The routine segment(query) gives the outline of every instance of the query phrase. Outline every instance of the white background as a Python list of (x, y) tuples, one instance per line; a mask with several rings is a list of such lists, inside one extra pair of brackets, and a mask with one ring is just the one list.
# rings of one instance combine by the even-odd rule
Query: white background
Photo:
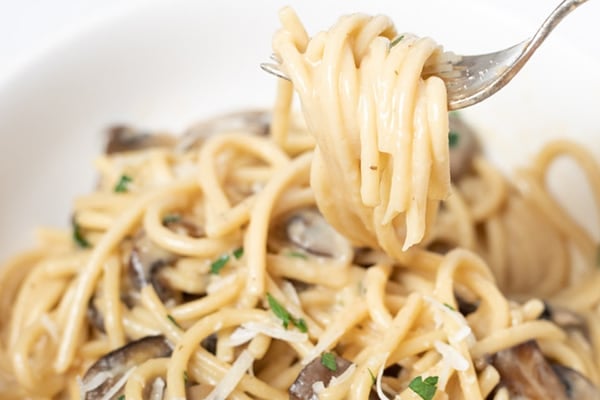
[[(108, 17), (112, 14), (118, 14), (132, 7), (142, 6), (152, 0), (0, 0), (0, 79), (45, 48), (76, 32), (96, 20)], [(562, 36), (573, 41), (574, 46), (583, 46), (600, 57), (600, 38), (590, 37), (589, 32), (596, 31), (595, 26), (600, 19), (600, 0), (590, 0), (557, 28)], [(532, 21), (542, 21), (552, 8), (560, 2), (552, 0), (480, 0), (493, 4), (501, 5), (512, 13), (519, 15), (524, 19)], [(416, 0), (389, 0), (410, 2)], [(485, 31), (473, 34), (485, 35)], [(460, 21), (450, 21), (450, 23), (460, 23)], [(218, 1), (216, 0), (197, 0), (201, 1)]]

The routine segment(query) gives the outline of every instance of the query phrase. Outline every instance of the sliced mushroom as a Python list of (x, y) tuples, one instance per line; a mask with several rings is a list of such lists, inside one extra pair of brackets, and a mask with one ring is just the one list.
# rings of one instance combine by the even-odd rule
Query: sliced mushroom
[(589, 332), (589, 328), (585, 319), (580, 315), (575, 312), (563, 307), (552, 305), (547, 302), (544, 302), (544, 310), (540, 316), (541, 319), (550, 320), (567, 332), (580, 332), (588, 341), (590, 337)]
[(89, 300), (86, 316), (89, 323), (95, 328), (99, 331), (105, 333), (104, 319), (102, 314), (98, 308), (95, 303), (98, 297), (94, 296)]
[(353, 363), (341, 357), (337, 356), (335, 358), (337, 368), (333, 371), (324, 366), (321, 361), (321, 357), (317, 357), (303, 368), (294, 382), (289, 389), (289, 400), (311, 400), (317, 397), (313, 387), (313, 386), (319, 382), (323, 383), (324, 387), (328, 387), (332, 377), (338, 377)]
[(428, 250), (438, 254), (444, 255), (453, 249), (456, 248), (456, 245), (444, 240), (435, 240), (426, 246)]
[(596, 387), (578, 372), (562, 366), (552, 366), (546, 359), (535, 341), (529, 341), (507, 349), (503, 350), (492, 356), (492, 364), (499, 372), (502, 384), (509, 390), (510, 398), (528, 400), (545, 400), (550, 399), (559, 400), (582, 399), (600, 399), (600, 393)]
[(460, 179), (471, 167), (473, 158), (480, 150), (480, 145), (477, 140), (477, 136), (474, 131), (460, 116), (455, 113), (450, 113), (449, 119), (450, 135), (457, 135), (451, 140), (450, 153), (450, 164), (451, 178), (455, 181)]
[(108, 140), (105, 151), (106, 154), (110, 154), (122, 152), (135, 151), (158, 147), (172, 148), (175, 144), (175, 139), (173, 136), (165, 134), (153, 134), (142, 132), (125, 125), (118, 125), (109, 129), (108, 136)]
[[(335, 355), (336, 367), (335, 372), (324, 366), (320, 357), (317, 358), (308, 364), (302, 369), (294, 382), (289, 389), (289, 400), (313, 400), (317, 398), (317, 393), (315, 393), (315, 384), (322, 383), (324, 388), (328, 387), (332, 378), (341, 376), (352, 364), (348, 359)], [(375, 390), (371, 389), (368, 400), (379, 400), (380, 398)], [(386, 393), (390, 398), (394, 398), (394, 394)], [(391, 366), (390, 370), (392, 373), (395, 367)]]
[(273, 235), (270, 236), (272, 246), (276, 252), (283, 251), (293, 252), (297, 250), (298, 253), (307, 254), (320, 257), (326, 257), (336, 259), (347, 254), (353, 254), (349, 242), (332, 227), (327, 222), (320, 212), (315, 208), (310, 207), (297, 210), (283, 219), (273, 230)]
[(81, 386), (84, 400), (95, 400), (105, 398), (109, 395), (113, 395), (109, 398), (116, 398), (122, 393), (125, 382), (121, 382), (122, 378), (134, 367), (146, 361), (151, 359), (170, 356), (172, 352), (172, 348), (163, 335), (157, 336), (150, 336), (131, 342), (126, 345), (107, 354), (94, 363), (87, 371), (84, 375)]
[(175, 293), (166, 284), (160, 277), (158, 273), (163, 267), (173, 264), (176, 260), (176, 256), (162, 249), (153, 243), (142, 230), (135, 237), (129, 260), (129, 276), (134, 289), (139, 290), (147, 284), (152, 284), (159, 298), (164, 302), (175, 297)]
[(565, 366), (554, 364), (552, 367), (566, 389), (567, 399), (577, 399), (596, 400), (600, 399), (600, 390), (591, 381), (576, 371)]
[(218, 337), (217, 335), (213, 333), (201, 341), (201, 347), (202, 347), (210, 353), (214, 355), (216, 355), (217, 343)]
[(271, 120), (271, 113), (263, 110), (255, 110), (251, 111), (247, 111), (228, 113), (199, 123), (193, 126), (187, 131), (184, 134), (179, 141), (177, 147), (183, 150), (189, 149), (195, 147), (200, 144), (209, 137), (222, 132), (241, 131), (258, 135), (264, 135), (268, 134)]

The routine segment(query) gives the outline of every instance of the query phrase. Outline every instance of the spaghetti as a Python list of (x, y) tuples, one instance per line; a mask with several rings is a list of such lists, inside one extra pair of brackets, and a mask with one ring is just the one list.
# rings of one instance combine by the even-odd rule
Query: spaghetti
[[(596, 241), (560, 205), (546, 186), (548, 171), (557, 157), (569, 157), (581, 166), (600, 205), (600, 166), (584, 148), (565, 140), (550, 143), (509, 181), (475, 150), (464, 158), (461, 174), (450, 169), (451, 159), (467, 140), (467, 132), (458, 132), (458, 145), (450, 149), (444, 87), (437, 78), (421, 79), (421, 71), (446, 56), (431, 40), (398, 35), (387, 17), (344, 16), (333, 28), (310, 39), (295, 14), (286, 8), (273, 44), (294, 84), (281, 81), (272, 117), (260, 112), (238, 114), (195, 127), (181, 141), (167, 136), (149, 136), (121, 127), (114, 130), (108, 152), (95, 162), (101, 178), (95, 191), (74, 200), (72, 230), (39, 229), (37, 248), (12, 258), (0, 271), (0, 398), (7, 399), (34, 398), (137, 399), (419, 399), (598, 398), (600, 379), (600, 275), (595, 267)], [(297, 118), (290, 112), (294, 88), (298, 91), (305, 118)]]

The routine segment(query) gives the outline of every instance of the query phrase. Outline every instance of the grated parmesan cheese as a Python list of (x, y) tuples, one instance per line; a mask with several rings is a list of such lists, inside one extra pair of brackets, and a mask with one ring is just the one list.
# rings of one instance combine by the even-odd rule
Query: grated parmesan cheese
[(273, 338), (295, 343), (308, 341), (308, 335), (305, 333), (299, 332), (295, 330), (288, 330), (284, 329), (279, 325), (274, 323), (256, 322), (248, 322), (243, 324), (232, 333), (229, 338), (229, 343), (233, 346), (241, 345), (251, 340), (260, 333)]
[(243, 350), (231, 367), (226, 373), (223, 378), (208, 395), (205, 400), (217, 400), (226, 399), (234, 391), (238, 384), (252, 365), (254, 361), (254, 358), (248, 350)]
[(133, 367), (123, 374), (123, 376), (106, 392), (100, 400), (111, 400), (120, 390), (126, 383), (129, 378), (130, 375), (132, 374), (136, 367)]
[(88, 382), (84, 382), (79, 376), (78, 381), (81, 393), (83, 394), (82, 399), (86, 393), (94, 390), (103, 384), (109, 379), (113, 378), (113, 374), (109, 372), (105, 371), (101, 371), (90, 379)]
[(248, 342), (257, 336), (258, 332), (246, 328), (240, 325), (236, 330), (232, 332), (228, 339), (229, 345), (235, 347), (244, 344)]
[(312, 384), (312, 389), (314, 393), (318, 395), (319, 394), (323, 391), (325, 390), (325, 386), (323, 382), (324, 381), (317, 381)]
[(464, 357), (460, 353), (457, 349), (452, 346), (447, 344), (440, 341), (435, 341), (434, 344), (435, 349), (441, 354), (444, 361), (454, 369), (458, 371), (464, 371), (468, 369), (469, 365), (468, 360)]
[(471, 347), (476, 341), (471, 328), (463, 315), (459, 312), (455, 310), (452, 310), (436, 299), (430, 296), (424, 295), (423, 297), (428, 303), (434, 307), (434, 320), (436, 324), (436, 328), (439, 329), (442, 324), (442, 317), (439, 315), (440, 311), (451, 318), (459, 327), (457, 331), (449, 336), (450, 343), (457, 343), (466, 340), (469, 347)]
[(161, 378), (159, 377), (153, 381), (150, 397), (150, 400), (162, 400), (164, 395), (165, 385), (166, 387), (165, 381)]

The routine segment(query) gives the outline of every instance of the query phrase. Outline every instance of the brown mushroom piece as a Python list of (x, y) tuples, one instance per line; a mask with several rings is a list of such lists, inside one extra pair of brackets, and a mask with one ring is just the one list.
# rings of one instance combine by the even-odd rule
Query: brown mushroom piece
[[(290, 400), (312, 400), (317, 398), (317, 394), (314, 390), (314, 385), (319, 382), (323, 383), (323, 387), (328, 387), (332, 378), (336, 378), (343, 374), (352, 364), (348, 359), (335, 355), (335, 361), (336, 367), (334, 371), (324, 366), (322, 362), (321, 357), (317, 357), (303, 368), (294, 382), (290, 387), (288, 391)], [(380, 400), (375, 390), (371, 390), (369, 396), (369, 400)]]
[(108, 141), (105, 150), (106, 154), (143, 150), (145, 149), (162, 147), (167, 148), (172, 148), (175, 144), (175, 138), (167, 134), (153, 134), (140, 131), (126, 125), (117, 125), (109, 129), (108, 134)]
[(123, 391), (125, 383), (123, 377), (134, 367), (148, 360), (156, 358), (167, 357), (171, 355), (172, 348), (163, 335), (157, 336), (149, 336), (129, 343), (122, 347), (107, 354), (94, 363), (87, 371), (84, 376), (81, 383), (83, 400), (95, 400), (105, 398), (109, 395), (113, 398), (117, 398)]
[(343, 249), (348, 248), (349, 244), (345, 238), (341, 235), (328, 223), (320, 212), (315, 208), (306, 208), (297, 211), (288, 218), (286, 222), (286, 237), (293, 246), (313, 255), (323, 257), (336, 258), (339, 252)]
[(260, 110), (252, 110), (250, 111), (243, 111), (230, 113), (215, 117), (201, 122), (194, 125), (184, 133), (178, 142), (177, 147), (183, 150), (192, 148), (200, 144), (209, 137), (222, 132), (241, 131), (259, 135), (267, 135), (270, 127), (271, 115), (270, 111)]
[(546, 359), (535, 341), (529, 341), (496, 353), (492, 358), (492, 364), (500, 374), (501, 382), (508, 390), (511, 399), (535, 400), (545, 400), (549, 399), (560, 400), (583, 399), (600, 399), (600, 391), (586, 378), (579, 373), (569, 368), (562, 366), (554, 366)]
[(451, 178), (454, 182), (458, 180), (471, 169), (472, 161), (474, 157), (480, 150), (480, 145), (477, 139), (477, 136), (473, 129), (456, 113), (450, 113), (449, 118), (450, 138), (450, 166)]
[(142, 230), (135, 236), (129, 260), (129, 278), (134, 289), (140, 291), (146, 284), (152, 284), (159, 298), (164, 302), (175, 297), (175, 292), (169, 288), (159, 274), (160, 269), (172, 264), (176, 261), (177, 257), (171, 253), (155, 245)]
[(544, 302), (544, 309), (540, 317), (541, 319), (545, 319), (553, 322), (564, 330), (569, 333), (578, 332), (589, 341), (590, 336), (589, 333), (589, 328), (585, 319), (585, 318), (575, 312), (564, 307), (553, 305), (547, 302)]
[(316, 398), (316, 394), (314, 391), (313, 385), (318, 382), (322, 382), (324, 387), (328, 387), (330, 382), (333, 377), (339, 377), (352, 363), (345, 359), (336, 355), (335, 358), (336, 367), (334, 371), (324, 366), (321, 361), (321, 357), (317, 357), (303, 368), (294, 382), (289, 389), (289, 400), (310, 400)]
[(97, 297), (93, 296), (89, 301), (86, 314), (87, 319), (90, 324), (91, 325), (100, 332), (105, 333), (104, 319), (102, 314), (96, 305)]

